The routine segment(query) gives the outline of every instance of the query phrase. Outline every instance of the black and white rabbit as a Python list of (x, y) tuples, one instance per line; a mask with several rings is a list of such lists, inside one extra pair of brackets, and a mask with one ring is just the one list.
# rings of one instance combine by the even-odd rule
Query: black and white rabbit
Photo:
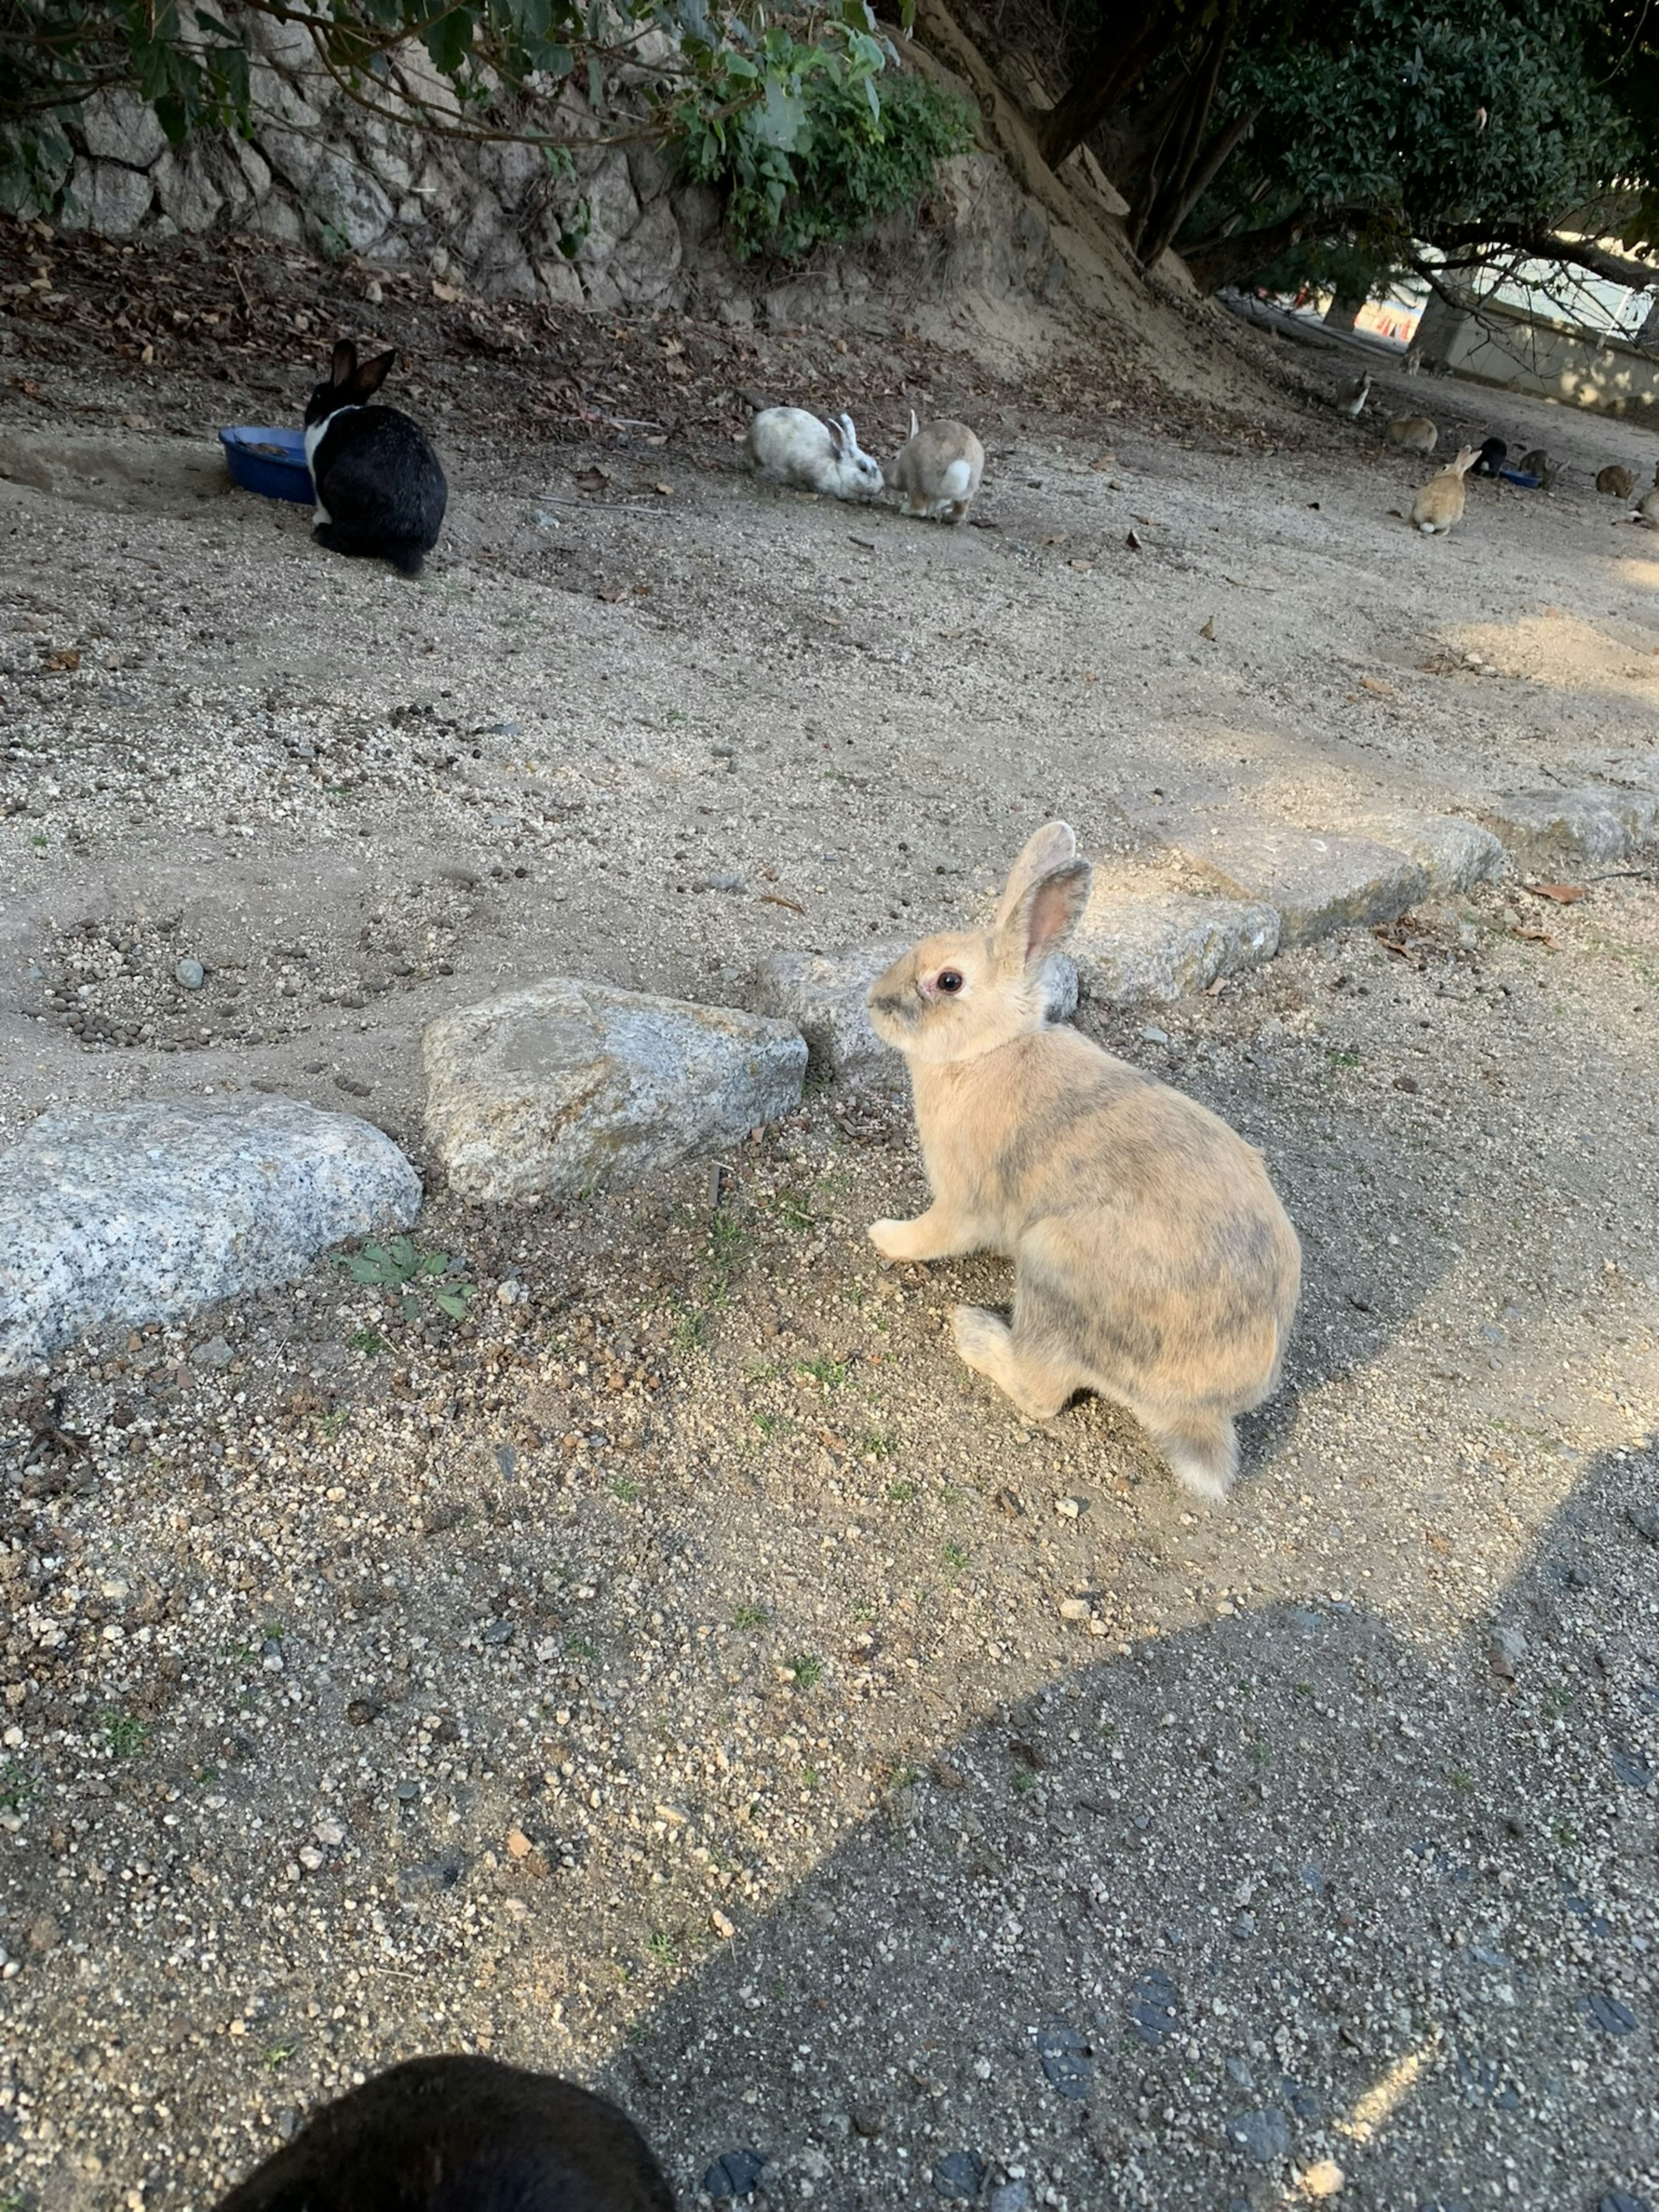
[(423, 431), (412, 419), (393, 408), (368, 404), (397, 360), (392, 350), (359, 365), (355, 343), (343, 339), (334, 348), (330, 377), (314, 388), (305, 410), (305, 449), (317, 506), (313, 533), (317, 542), (343, 555), (383, 558), (405, 575), (416, 576), (438, 538), (447, 507), (447, 484), (437, 456)]
[(217, 2212), (673, 2212), (673, 2195), (641, 2133), (617, 2106), (575, 2084), (470, 2055), (419, 2057), (398, 2065), (318, 2110), (298, 2135), (222, 2198)]

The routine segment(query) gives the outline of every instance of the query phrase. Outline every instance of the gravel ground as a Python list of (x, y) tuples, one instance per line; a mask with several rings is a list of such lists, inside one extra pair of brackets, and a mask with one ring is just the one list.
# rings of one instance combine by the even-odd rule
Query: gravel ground
[[(1084, 1022), (1263, 1144), (1306, 1247), (1307, 1297), (1284, 1394), (1247, 1426), (1247, 1474), (1226, 1510), (1192, 1513), (1124, 1419), (1089, 1402), (1033, 1431), (953, 1359), (948, 1308), (1007, 1291), (995, 1262), (887, 1270), (862, 1231), (922, 1198), (903, 1115), (830, 1094), (719, 1166), (559, 1212), (470, 1209), (435, 1188), (416, 1235), (476, 1295), (465, 1321), (319, 1266), (292, 1290), (82, 1349), (0, 1406), (5, 1711), (0, 1720), (0, 2203), (45, 2212), (204, 2206), (331, 2089), (414, 2050), (471, 2046), (603, 2083), (641, 2119), (684, 2195), (753, 2172), (775, 2205), (1284, 2206), (1333, 2192), (1359, 2206), (1595, 2206), (1655, 2195), (1659, 1669), (1658, 886), (1609, 869), (1565, 909), (1515, 884), (1290, 956), (1202, 1000)], [(2, 1103), (15, 1127), (48, 1101), (262, 1081), (371, 1112), (421, 1158), (414, 1038), (434, 1010), (557, 965), (717, 999), (771, 945), (839, 943), (971, 910), (1038, 810), (1062, 805), (1121, 882), (1168, 880), (1120, 799), (1187, 778), (1315, 816), (1638, 765), (1653, 747), (1643, 540), (1605, 537), (1608, 501), (1474, 499), (1463, 535), (1425, 550), (1386, 518), (1409, 475), (1312, 416), (1297, 453), (1281, 399), (1231, 428), (1042, 410), (1000, 392), (1011, 416), (981, 532), (928, 532), (728, 480), (717, 422), (652, 451), (592, 438), (548, 463), (487, 425), (465, 435), (447, 556), (418, 590), (313, 555), (303, 526), (190, 482), (200, 446), (114, 427), (49, 489), (0, 486), (0, 566), (26, 612), (11, 666)], [(29, 372), (112, 412), (149, 368), (81, 356)], [(1553, 420), (1554, 441), (1632, 459), (1642, 433)], [(0, 438), (45, 435), (10, 389)]]

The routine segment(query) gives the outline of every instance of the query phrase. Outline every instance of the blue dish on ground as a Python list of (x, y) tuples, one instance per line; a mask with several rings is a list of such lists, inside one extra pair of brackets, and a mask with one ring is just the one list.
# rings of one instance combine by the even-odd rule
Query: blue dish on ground
[(1541, 480), (1535, 476), (1507, 467), (1503, 467), (1498, 471), (1503, 480), (1513, 485), (1525, 489), (1537, 489)]
[(314, 501), (314, 492), (305, 455), (303, 432), (283, 428), (241, 427), (221, 428), (219, 434), (232, 478), (241, 488), (270, 498), (309, 505)]

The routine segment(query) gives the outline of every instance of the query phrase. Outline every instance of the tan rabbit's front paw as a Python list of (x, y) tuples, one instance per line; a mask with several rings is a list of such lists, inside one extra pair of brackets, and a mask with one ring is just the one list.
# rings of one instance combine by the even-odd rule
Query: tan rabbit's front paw
[(901, 1261), (913, 1256), (913, 1223), (893, 1219), (882, 1219), (871, 1225), (868, 1233), (871, 1242), (883, 1256), (894, 1261)]

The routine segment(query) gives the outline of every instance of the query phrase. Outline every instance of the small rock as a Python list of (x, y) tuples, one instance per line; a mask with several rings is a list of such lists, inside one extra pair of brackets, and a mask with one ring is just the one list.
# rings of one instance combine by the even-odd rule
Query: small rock
[(414, 1802), (419, 1797), (419, 1784), (414, 1781), (406, 1779), (399, 1782), (393, 1786), (392, 1796), (401, 1803), (406, 1804)]
[(1073, 1597), (1061, 1601), (1059, 1607), (1060, 1616), (1066, 1620), (1074, 1622), (1086, 1621), (1090, 1617), (1091, 1607), (1087, 1598)]
[(359, 1697), (349, 1701), (345, 1710), (345, 1717), (348, 1724), (355, 1727), (367, 1725), (378, 1717), (382, 1709), (381, 1705), (371, 1698)]
[(422, 1038), (428, 1083), (426, 1133), (456, 1189), (470, 1198), (492, 1201), (569, 1198), (603, 1182), (631, 1181), (776, 1120), (799, 1103), (808, 1054), (793, 1027), (732, 1010), (635, 994), (574, 979), (552, 979), (434, 1020)]
[(506, 1848), (510, 1856), (516, 1860), (526, 1859), (534, 1849), (533, 1844), (520, 1827), (515, 1826), (507, 1832), (505, 1840)]
[(871, 2140), (878, 2138), (883, 2134), (885, 2124), (884, 2117), (876, 2107), (856, 2106), (850, 2108), (848, 2116), (854, 2130), (861, 2137)]
[(313, 1836), (317, 1842), (327, 1848), (338, 1848), (343, 1844), (345, 1838), (345, 1830), (340, 1822), (331, 1818), (323, 1817), (313, 1823)]
[(1393, 1087), (1397, 1091), (1409, 1094), (1416, 1094), (1419, 1089), (1416, 1079), (1407, 1075), (1401, 1075), (1393, 1079)]
[(195, 1346), (189, 1354), (190, 1364), (200, 1370), (213, 1371), (223, 1370), (231, 1365), (234, 1354), (223, 1335), (216, 1335)]
[(1004, 2183), (994, 2190), (988, 2201), (989, 2212), (1027, 2212), (1033, 2202), (1030, 2183), (1023, 2178)]
[(334, 1081), (336, 1087), (349, 1096), (363, 1098), (370, 1097), (374, 1085), (343, 1072), (335, 1073)]
[[(1128, 2010), (1130, 2023), (1144, 2041), (1157, 2047), (1176, 2032), (1180, 2021), (1180, 2000), (1171, 1979), (1161, 1966), (1154, 1966), (1146, 1970), (1130, 1987)], [(1148, 1825), (1143, 1815), (1135, 1825), (1144, 1827)]]
[(486, 1626), (482, 1632), (482, 1642), (488, 1647), (495, 1648), (509, 1644), (514, 1638), (515, 1632), (515, 1623), (508, 1619), (497, 1619)]
[(1054, 1500), (1054, 1510), (1058, 1516), (1074, 1521), (1080, 1518), (1085, 1509), (1085, 1501), (1075, 1496), (1065, 1496)]
[(1168, 1047), (1170, 1042), (1170, 1034), (1162, 1028), (1150, 1024), (1142, 1027), (1139, 1035), (1142, 1041), (1160, 1047)]
[(1230, 2082), (1234, 2086), (1246, 2092), (1253, 2090), (1255, 2085), (1253, 2070), (1248, 2060), (1241, 2056), (1230, 2056), (1224, 2060), (1224, 2069)]
[(702, 2188), (712, 2198), (727, 2198), (750, 2195), (759, 2184), (768, 2162), (764, 2155), (753, 2148), (741, 2148), (720, 2154), (705, 2172)]
[(1290, 2117), (1279, 2107), (1266, 2107), (1231, 2117), (1224, 2124), (1224, 2133), (1229, 2144), (1254, 2163), (1270, 2163), (1288, 2154), (1290, 2145)]
[(1086, 2099), (1092, 2083), (1092, 2060), (1089, 2045), (1081, 2035), (1061, 2022), (1049, 2022), (1038, 2032), (1036, 2047), (1044, 2075), (1063, 2097), (1074, 2101)]
[(194, 991), (202, 988), (205, 979), (205, 972), (203, 963), (194, 957), (185, 957), (177, 960), (174, 969), (175, 980), (185, 989)]
[(1315, 2200), (1334, 2197), (1343, 2191), (1346, 2179), (1342, 2170), (1334, 2160), (1326, 2158), (1316, 2161), (1303, 2171), (1299, 2185), (1303, 2195)]
[(1501, 1680), (1513, 1681), (1527, 1652), (1527, 1640), (1522, 1630), (1510, 1626), (1499, 1626), (1493, 1628), (1489, 1636), (1487, 1656), (1492, 1672)]
[(1626, 1508), (1626, 1518), (1633, 1530), (1650, 1543), (1659, 1545), (1659, 1508), (1638, 1504)]
[(1655, 1770), (1650, 1763), (1638, 1753), (1620, 1747), (1613, 1747), (1610, 1753), (1610, 1761), (1615, 1778), (1624, 1786), (1645, 1790), (1654, 1778)]
[(1651, 2212), (1648, 2201), (1620, 2191), (1607, 2192), (1599, 2201), (1596, 2212)]
[(1590, 1991), (1584, 1994), (1583, 2007), (1589, 2018), (1607, 2034), (1621, 2037), (1634, 2032), (1638, 2024), (1635, 2014), (1620, 2001), (1601, 1991)]
[(408, 1868), (399, 1875), (399, 1887), (405, 1895), (413, 1896), (439, 1893), (453, 1887), (459, 1881), (464, 1869), (461, 1863), (457, 1859), (439, 1857)]
[(43, 1914), (29, 1923), (24, 1932), (25, 1941), (31, 1950), (43, 1955), (49, 1954), (58, 1947), (64, 1940), (64, 1932), (58, 1923), (49, 1914)]
[(738, 873), (731, 872), (694, 878), (690, 884), (691, 891), (700, 893), (708, 892), (738, 895), (746, 890), (746, 878)]
[(970, 2201), (977, 2197), (983, 2184), (986, 2170), (984, 2160), (972, 2150), (958, 2150), (941, 2158), (933, 2169), (931, 2181), (939, 2197), (956, 2201)]

